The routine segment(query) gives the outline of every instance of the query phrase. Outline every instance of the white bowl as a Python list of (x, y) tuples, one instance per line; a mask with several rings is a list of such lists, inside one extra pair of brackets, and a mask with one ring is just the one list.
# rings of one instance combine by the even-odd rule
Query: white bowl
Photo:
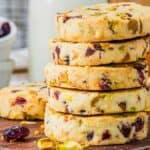
[(1, 38), (0, 39), (0, 61), (7, 60), (8, 60), (8, 59), (10, 55), (11, 50), (15, 40), (16, 39), (17, 29), (14, 23), (9, 20), (5, 18), (0, 17), (0, 23), (7, 22), (9, 22), (11, 28), (11, 32), (7, 35)]
[(13, 68), (14, 65), (12, 60), (8, 60), (6, 61), (1, 61), (0, 64), (0, 88), (1, 88), (8, 85), (10, 80), (11, 75)]

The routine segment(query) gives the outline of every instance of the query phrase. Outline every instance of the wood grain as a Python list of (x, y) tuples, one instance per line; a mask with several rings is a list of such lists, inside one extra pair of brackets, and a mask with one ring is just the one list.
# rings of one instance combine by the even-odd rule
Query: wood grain
[[(40, 128), (40, 125), (44, 123), (40, 121), (33, 125), (27, 125), (27, 126), (30, 130), (30, 136), (23, 142), (8, 143), (1, 139), (0, 142), (0, 150), (38, 150), (36, 143), (36, 142), (39, 138), (44, 137), (43, 131)], [(139, 150), (150, 150), (150, 133), (148, 138), (142, 141), (135, 141), (129, 144), (122, 145), (108, 146), (103, 146), (99, 147), (97, 146), (88, 148), (87, 150)], [(0, 135), (2, 135), (2, 131), (6, 128), (15, 125), (17, 125), (21, 122), (17, 121), (12, 121), (1, 119), (0, 120)], [(40, 133), (38, 136), (34, 134), (35, 131), (40, 129), (41, 131), (41, 135)]]
[(144, 5), (150, 6), (150, 0), (108, 0), (108, 2), (133, 2), (138, 3)]

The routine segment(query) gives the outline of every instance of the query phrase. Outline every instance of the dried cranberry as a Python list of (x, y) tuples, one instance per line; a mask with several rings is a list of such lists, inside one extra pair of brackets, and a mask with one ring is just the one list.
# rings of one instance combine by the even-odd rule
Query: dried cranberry
[(93, 46), (95, 50), (103, 50), (100, 44), (101, 43), (94, 43)]
[(17, 97), (15, 103), (16, 104), (21, 105), (26, 103), (27, 101), (25, 98), (21, 97)]
[(59, 58), (60, 52), (60, 48), (57, 46), (56, 45), (55, 51), (57, 55), (57, 58)]
[(106, 130), (102, 135), (102, 140), (105, 140), (110, 138), (111, 136), (111, 135), (109, 131), (110, 130)]
[(92, 131), (93, 132), (89, 132), (87, 135), (87, 139), (88, 141), (92, 140), (94, 136), (94, 132)]
[(14, 126), (9, 128), (8, 128), (3, 131), (3, 136), (5, 140), (9, 142), (10, 141), (17, 141), (22, 140), (29, 135), (30, 132), (28, 128), (23, 126)]
[(143, 71), (143, 70), (146, 66), (142, 64), (138, 63), (136, 63), (135, 65), (134, 63), (134, 68), (137, 69), (138, 74), (140, 79), (139, 78), (139, 82), (142, 86), (145, 79), (145, 77)]
[(60, 92), (59, 91), (55, 91), (54, 94), (55, 99), (58, 100), (59, 100)]
[(124, 102), (121, 102), (117, 105), (124, 111), (126, 111), (126, 102), (122, 101)]
[(101, 79), (100, 86), (102, 90), (111, 90), (111, 81), (105, 76)]
[(4, 22), (1, 27), (0, 32), (0, 37), (3, 37), (7, 35), (11, 32), (11, 28), (9, 23), (8, 22)]
[(133, 126), (135, 126), (135, 131), (138, 132), (143, 129), (144, 125), (144, 121), (139, 117), (138, 117), (135, 122), (134, 124), (133, 122)]
[(89, 47), (88, 49), (87, 47), (87, 50), (85, 54), (86, 57), (88, 57), (94, 54), (95, 52), (95, 50)]
[(137, 70), (139, 77), (140, 77), (139, 82), (142, 86), (145, 79), (144, 73), (140, 70)]
[(131, 130), (131, 126), (128, 124), (122, 124), (120, 128), (119, 126), (120, 131), (123, 135), (123, 136), (127, 138), (128, 137), (129, 137)]
[(134, 68), (136, 68), (138, 70), (143, 70), (146, 66), (146, 65), (138, 63), (136, 63), (134, 64)]

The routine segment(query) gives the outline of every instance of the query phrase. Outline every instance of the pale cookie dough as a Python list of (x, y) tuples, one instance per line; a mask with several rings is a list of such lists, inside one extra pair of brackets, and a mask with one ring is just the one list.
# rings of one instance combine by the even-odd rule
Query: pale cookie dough
[(68, 115), (63, 114), (52, 111), (48, 104), (47, 107), (45, 117), (45, 135), (51, 139), (62, 142), (70, 141), (74, 141), (85, 145), (102, 145), (119, 144), (123, 144), (129, 142), (133, 140), (141, 140), (147, 137), (148, 131), (148, 114), (143, 112), (135, 113), (118, 115), (102, 116), (84, 117)]
[(44, 119), (45, 105), (47, 101), (48, 97), (46, 84), (41, 82), (42, 83), (33, 83), (15, 86), (12, 86), (4, 88), (0, 90), (0, 117), (17, 120), (33, 120), (38, 119), (42, 120)]
[(49, 90), (49, 96), (48, 101), (51, 108), (58, 112), (62, 112), (67, 113), (79, 115), (91, 115), (106, 114), (110, 114), (128, 112), (136, 112), (143, 111), (149, 107), (150, 110), (150, 105), (147, 106), (147, 102), (149, 101), (150, 97), (150, 91), (145, 88), (141, 88), (130, 90), (123, 90), (111, 92), (95, 92), (83, 91), (64, 89), (60, 88), (50, 87)]
[(113, 64), (120, 63), (134, 62), (140, 59), (145, 58), (146, 56), (150, 51), (150, 37), (143, 37), (145, 38), (140, 38), (132, 40), (120, 42), (112, 42), (106, 43), (102, 42), (94, 43), (79, 43), (65, 42), (59, 39), (55, 39), (50, 41), (50, 48), (51, 52), (52, 60), (54, 64), (66, 65), (79, 66), (88, 66), (101, 65), (115, 63)]
[(84, 67), (68, 66), (58, 65), (48, 64), (45, 69), (45, 76), (48, 86), (52, 86), (68, 88), (74, 89), (87, 90), (92, 90), (107, 91), (119, 89), (125, 89), (139, 87), (143, 86), (144, 83), (148, 76), (148, 67), (146, 63), (147, 62), (141, 61), (133, 64), (115, 65), (110, 66), (90, 67)]
[(149, 29), (150, 19), (150, 7), (137, 4), (133, 3), (117, 3), (109, 4), (105, 3), (103, 4), (99, 4), (87, 7), (83, 7), (75, 9), (74, 10), (62, 13), (58, 13), (56, 17), (56, 25), (57, 29), (58, 37), (65, 41), (76, 42), (89, 42), (104, 41), (121, 40), (144, 36), (150, 33), (150, 27)]

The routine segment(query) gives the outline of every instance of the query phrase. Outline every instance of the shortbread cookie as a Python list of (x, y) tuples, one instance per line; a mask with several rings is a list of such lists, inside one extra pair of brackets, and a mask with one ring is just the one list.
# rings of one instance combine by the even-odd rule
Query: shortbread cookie
[(126, 89), (130, 88), (141, 87), (144, 83), (148, 75), (148, 67), (143, 61), (132, 64), (116, 65), (111, 66), (91, 67), (86, 67), (66, 66), (58, 65), (48, 64), (45, 69), (45, 75), (47, 82), (48, 85), (51, 86), (61, 87), (68, 88), (86, 90), (99, 90), (104, 91), (120, 89)]
[(83, 7), (75, 9), (71, 11), (62, 13), (58, 13), (56, 17), (56, 22), (58, 37), (59, 37), (65, 41), (76, 42), (86, 42), (107, 41), (118, 40), (129, 39), (137, 37), (144, 36), (150, 33), (149, 25), (150, 23), (150, 7), (137, 4), (133, 3), (116, 3), (110, 4), (104, 3), (106, 4), (99, 4), (87, 7)]
[(7, 87), (5, 88), (0, 90), (0, 117), (17, 120), (27, 120), (42, 119), (42, 121), (44, 117), (45, 105), (47, 101), (47, 89), (45, 84), (43, 83), (29, 83), (31, 84), (27, 84), (16, 86)]
[(102, 145), (119, 144), (123, 144), (131, 141), (136, 139), (137, 140), (141, 140), (147, 137), (148, 129), (148, 116), (145, 112), (117, 115), (99, 116), (85, 117), (75, 116), (58, 113), (55, 112), (51, 110), (51, 108), (47, 105), (45, 117), (45, 132), (46, 136), (60, 142), (73, 141), (86, 145)]
[(50, 95), (49, 96), (48, 101), (51, 108), (58, 112), (71, 113), (71, 114), (84, 115), (92, 115), (105, 114), (109, 114), (127, 112), (134, 112), (143, 111), (147, 108), (146, 104), (149, 100), (150, 96), (150, 91), (145, 88), (141, 88), (130, 90), (125, 90), (110, 92), (95, 92), (83, 91), (71, 90), (59, 88), (50, 87), (49, 90)]
[(81, 66), (87, 66), (101, 65), (114, 63), (121, 63), (134, 62), (138, 60), (138, 59), (145, 58), (148, 52), (149, 54), (150, 50), (150, 37), (144, 37), (146, 38), (141, 38), (133, 40), (123, 42), (119, 42), (95, 43), (77, 43), (65, 42), (59, 39), (55, 39), (50, 41), (50, 48), (51, 52), (52, 60), (54, 64), (66, 65)]

